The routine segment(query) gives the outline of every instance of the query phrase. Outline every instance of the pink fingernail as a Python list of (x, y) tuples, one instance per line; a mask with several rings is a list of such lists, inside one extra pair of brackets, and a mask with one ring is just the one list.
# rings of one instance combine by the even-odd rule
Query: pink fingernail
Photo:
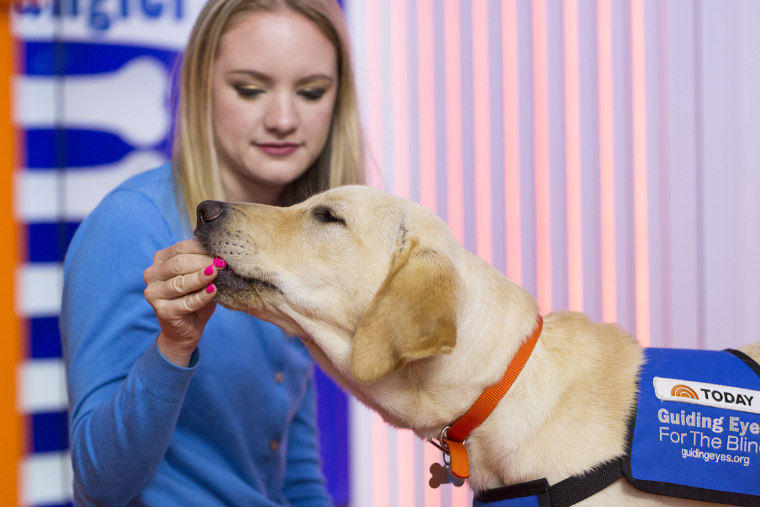
[(215, 258), (213, 262), (213, 264), (217, 267), (221, 268), (226, 266), (226, 262), (221, 258)]
[(214, 270), (212, 265), (210, 265), (204, 269), (204, 274), (208, 276), (209, 275), (213, 274)]
[(215, 288), (213, 283), (211, 284), (210, 284), (206, 287), (205, 292), (209, 294), (213, 292), (214, 292)]

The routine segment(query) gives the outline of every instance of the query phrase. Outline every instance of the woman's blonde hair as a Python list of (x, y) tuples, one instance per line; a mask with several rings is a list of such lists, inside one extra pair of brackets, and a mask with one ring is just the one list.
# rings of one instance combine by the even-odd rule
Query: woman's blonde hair
[(335, 47), (338, 58), (339, 87), (330, 130), (324, 149), (310, 168), (283, 191), (282, 204), (288, 205), (298, 202), (315, 193), (340, 185), (364, 182), (363, 134), (360, 119), (348, 33), (343, 13), (336, 0), (209, 0), (200, 13), (191, 32), (183, 58), (180, 80), (179, 103), (174, 144), (173, 167), (179, 202), (183, 202), (189, 224), (193, 228), (196, 204), (206, 199), (226, 200), (226, 196), (220, 175), (214, 139), (211, 100), (211, 73), (221, 36), (240, 18), (252, 12), (272, 12), (288, 9), (298, 13), (311, 20)]

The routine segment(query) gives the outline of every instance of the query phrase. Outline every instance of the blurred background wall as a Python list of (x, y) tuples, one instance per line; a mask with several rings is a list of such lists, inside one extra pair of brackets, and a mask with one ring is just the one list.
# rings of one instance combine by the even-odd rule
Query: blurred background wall
[[(443, 216), (463, 245), (533, 293), (543, 313), (562, 308), (586, 311), (595, 319), (619, 323), (647, 346), (721, 348), (754, 341), (760, 325), (760, 111), (760, 2), (745, 0), (343, 0), (353, 38), (367, 139), (370, 184), (418, 201)], [(12, 279), (1, 300), (0, 428), (3, 432), (0, 490), (4, 503), (37, 506), (67, 505), (70, 501), (65, 395), (57, 320), (60, 305), (61, 263), (69, 239), (80, 222), (108, 190), (131, 174), (160, 164), (168, 155), (171, 121), (171, 81), (177, 57), (203, 0), (23, 0), (11, 6), (3, 0), (0, 18), (0, 119), (3, 261)], [(327, 474), (337, 504), (358, 506), (464, 506), (472, 497), (467, 488), (428, 488), (427, 469), (441, 454), (406, 431), (393, 430), (320, 377), (320, 412)]]

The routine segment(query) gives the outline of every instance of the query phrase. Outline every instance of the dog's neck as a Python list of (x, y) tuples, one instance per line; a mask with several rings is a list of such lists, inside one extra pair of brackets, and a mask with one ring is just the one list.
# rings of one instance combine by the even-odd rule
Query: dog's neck
[(480, 491), (545, 477), (551, 484), (585, 471), (624, 452), (628, 417), (630, 413), (640, 360), (640, 346), (622, 331), (610, 334), (608, 325), (593, 323), (583, 315), (569, 312), (558, 312), (544, 316), (543, 333), (530, 359), (513, 388), (485, 422), (468, 439), (468, 452), (473, 468), (469, 483), (473, 490)]
[(486, 388), (480, 396), (466, 412), (453, 423), (441, 431), (440, 444), (434, 444), (442, 449), (444, 453), (450, 455), (451, 470), (456, 476), (464, 479), (469, 477), (469, 460), (464, 443), (470, 435), (472, 431), (481, 425), (488, 417), (502, 398), (509, 390), (527, 362), (540, 336), (543, 324), (543, 318), (538, 314), (535, 330), (522, 344), (513, 358), (500, 381)]

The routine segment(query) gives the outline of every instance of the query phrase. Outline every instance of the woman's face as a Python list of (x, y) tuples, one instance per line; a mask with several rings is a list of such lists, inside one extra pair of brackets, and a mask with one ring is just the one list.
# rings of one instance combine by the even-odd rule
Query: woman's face
[(212, 68), (212, 104), (214, 132), (222, 180), (229, 200), (277, 204), (283, 188), (304, 173), (320, 154), (328, 136), (338, 89), (337, 53), (332, 44), (310, 20), (292, 11), (281, 11), (274, 13), (251, 13), (238, 20), (221, 37), (218, 53)]

